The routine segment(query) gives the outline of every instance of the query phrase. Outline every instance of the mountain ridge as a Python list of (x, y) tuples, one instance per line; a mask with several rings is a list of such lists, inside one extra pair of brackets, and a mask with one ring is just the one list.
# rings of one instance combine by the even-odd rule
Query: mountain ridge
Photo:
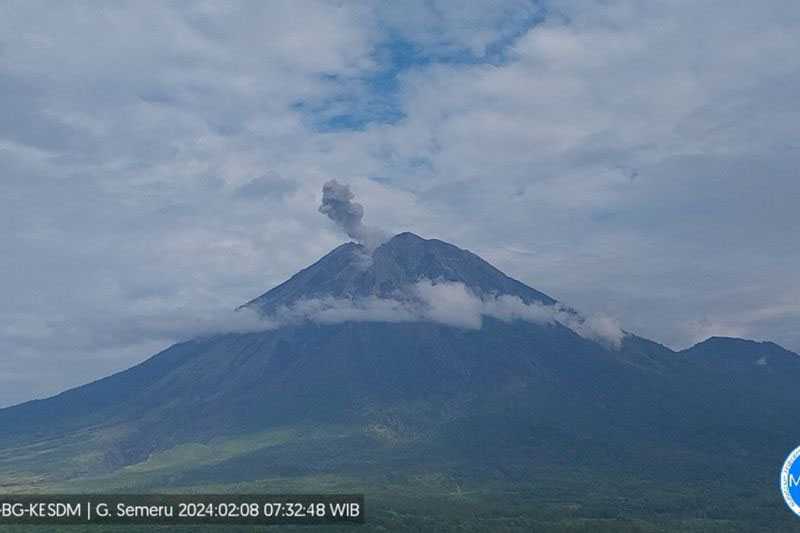
[(308, 267), (303, 269), (289, 279), (242, 306), (257, 309), (266, 314), (272, 313), (281, 306), (288, 307), (302, 298), (312, 298), (324, 296), (351, 298), (371, 296), (390, 298), (410, 284), (423, 279), (435, 281), (460, 282), (477, 293), (497, 293), (518, 296), (525, 304), (536, 301), (546, 304), (555, 304), (556, 300), (506, 275), (475, 254), (438, 239), (425, 239), (410, 232), (402, 232), (383, 243), (370, 254), (363, 245), (351, 242), (339, 246)]

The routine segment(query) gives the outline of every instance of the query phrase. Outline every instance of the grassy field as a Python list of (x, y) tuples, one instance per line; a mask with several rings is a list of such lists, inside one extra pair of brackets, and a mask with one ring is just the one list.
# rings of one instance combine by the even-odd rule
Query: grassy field
[[(70, 440), (19, 450), (30, 471), (14, 470), (10, 461), (0, 462), (3, 493), (126, 493), (151, 492), (199, 493), (360, 493), (366, 496), (367, 525), (310, 528), (329, 531), (351, 531), (354, 527), (367, 531), (476, 531), (653, 532), (800, 531), (800, 521), (784, 507), (774, 483), (767, 478), (740, 484), (707, 480), (665, 480), (636, 474), (621, 468), (617, 472), (572, 467), (528, 464), (516, 470), (479, 471), (464, 464), (437, 457), (431, 461), (403, 462), (404, 446), (390, 439), (378, 447), (360, 450), (358, 463), (348, 459), (347, 449), (357, 445), (373, 429), (345, 427), (289, 428), (183, 445), (151, 455), (147, 460), (101, 475), (72, 477), (58, 480), (59, 473), (71, 475), (82, 456), (76, 441)], [(254, 531), (247, 527), (172, 527), (150, 527), (154, 531)], [(141, 531), (142, 527), (106, 526), (64, 526), (62, 531)], [(48, 527), (2, 526), (0, 532), (53, 531)], [(315, 459), (315, 442), (330, 452)], [(53, 461), (50, 476), (46, 476), (48, 462)]]

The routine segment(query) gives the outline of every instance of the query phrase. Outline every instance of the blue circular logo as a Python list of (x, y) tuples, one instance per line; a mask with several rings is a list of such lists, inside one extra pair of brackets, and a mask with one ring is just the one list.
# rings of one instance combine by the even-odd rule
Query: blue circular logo
[(781, 473), (780, 484), (782, 493), (785, 500), (790, 509), (800, 517), (800, 446), (789, 455), (784, 464)]

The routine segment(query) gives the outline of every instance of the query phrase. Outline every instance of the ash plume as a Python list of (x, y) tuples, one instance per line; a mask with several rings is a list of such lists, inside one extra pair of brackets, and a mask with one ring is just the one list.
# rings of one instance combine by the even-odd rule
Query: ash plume
[(355, 196), (347, 184), (342, 184), (334, 179), (325, 183), (323, 187), (322, 203), (319, 208), (319, 212), (324, 214), (346, 232), (348, 236), (363, 245), (371, 252), (387, 239), (386, 233), (378, 228), (367, 226), (363, 223), (364, 208), (360, 203), (353, 201)]

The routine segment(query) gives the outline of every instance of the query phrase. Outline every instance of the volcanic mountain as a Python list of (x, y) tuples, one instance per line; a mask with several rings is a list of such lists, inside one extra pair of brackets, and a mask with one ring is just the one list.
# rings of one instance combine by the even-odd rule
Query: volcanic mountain
[(372, 254), (368, 254), (361, 245), (351, 242), (338, 247), (313, 265), (303, 270), (287, 281), (247, 304), (258, 308), (267, 313), (281, 306), (287, 306), (301, 299), (328, 296), (349, 298), (371, 296), (388, 298), (412, 284), (421, 280), (461, 282), (475, 292), (507, 294), (517, 296), (527, 303), (534, 301), (553, 304), (555, 300), (507, 276), (476, 255), (445, 242), (434, 239), (427, 240), (407, 232), (397, 235), (376, 249)]
[(342, 316), (320, 320), (306, 314), (259, 331), (216, 334), (179, 343), (127, 370), (51, 398), (0, 410), (0, 472), (13, 477), (63, 483), (129, 471), (189, 445), (214, 450), (215, 443), (284, 429), (301, 436), (291, 443), (252, 446), (242, 455), (223, 455), (201, 465), (189, 462), (151, 486), (244, 481), (299, 472), (385, 475), (389, 472), (448, 471), (465, 478), (520, 481), (538, 472), (574, 472), (574, 468), (620, 484), (625, 479), (714, 479), (734, 473), (758, 493), (774, 476), (785, 453), (800, 441), (789, 399), (800, 374), (800, 357), (774, 344), (715, 337), (679, 353), (628, 332), (611, 344), (580, 329), (583, 318), (546, 295), (505, 275), (475, 254), (444, 242), (403, 232), (371, 252), (356, 243), (343, 244), (287, 281), (242, 306), (269, 319), (312, 302), (395, 302), (404, 311), (438, 304), (419, 299), (418, 284), (459, 286), (475, 303), (512, 302), (519, 309), (551, 314), (549, 319), (530, 320), (523, 312), (505, 314), (478, 309), (480, 324), (467, 327), (423, 314), (394, 318)]

